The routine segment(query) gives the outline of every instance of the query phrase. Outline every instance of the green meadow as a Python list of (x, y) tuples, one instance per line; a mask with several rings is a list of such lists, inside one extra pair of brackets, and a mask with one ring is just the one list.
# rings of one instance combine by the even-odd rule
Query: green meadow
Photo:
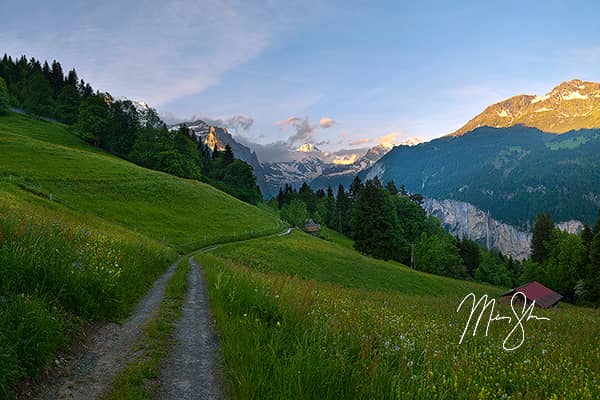
[[(594, 399), (600, 397), (599, 311), (563, 305), (551, 310), (535, 310), (535, 315), (549, 317), (550, 321), (529, 321), (524, 323), (526, 335), (521, 347), (513, 351), (503, 351), (503, 342), (515, 323), (494, 322), (485, 337), (485, 317), (475, 337), (468, 333), (460, 345), (459, 339), (467, 321), (470, 305), (457, 313), (457, 307), (466, 294), (497, 296), (503, 292), (500, 288), (421, 273), (401, 265), (370, 259), (341, 244), (336, 244), (330, 236), (325, 240), (296, 232), (287, 236), (252, 240), (223, 246), (209, 253), (201, 253), (196, 257), (203, 265), (209, 284), (211, 306), (219, 329), (227, 383), (232, 398), (281, 399), (415, 399)], [(495, 309), (503, 315), (513, 315), (509, 307), (503, 304)], [(514, 335), (508, 345), (517, 345), (519, 336)]]
[(185, 252), (216, 242), (239, 236), (279, 230), (278, 220), (270, 213), (233, 198), (209, 185), (142, 168), (84, 144), (63, 125), (44, 122), (15, 114), (0, 119), (0, 183), (2, 190), (21, 196), (27, 192), (69, 210), (97, 217), (139, 233)]
[(13, 384), (24, 379), (37, 376), (51, 364), (58, 352), (68, 350), (71, 337), (89, 322), (101, 320), (119, 320), (127, 316), (159, 275), (182, 253), (211, 244), (278, 231), (283, 225), (271, 212), (244, 203), (208, 185), (145, 169), (91, 147), (80, 141), (65, 125), (46, 122), (15, 114), (0, 118), (0, 399), (9, 395)]
[[(352, 240), (326, 228), (319, 239), (294, 230), (290, 235), (254, 238), (283, 230), (283, 225), (269, 208), (250, 206), (208, 185), (141, 168), (81, 142), (65, 125), (45, 122), (14, 114), (0, 118), (0, 398), (8, 397), (15, 383), (39, 375), (51, 364), (59, 351), (68, 351), (71, 338), (90, 322), (125, 319), (155, 280), (180, 255), (220, 242), (219, 247), (196, 255), (206, 275), (212, 309), (220, 336), (224, 376), (230, 398), (255, 399), (558, 399), (600, 399), (600, 311), (561, 304), (552, 310), (534, 310), (551, 321), (525, 321), (525, 339), (519, 350), (503, 351), (502, 344), (514, 324), (494, 321), (486, 337), (483, 321), (476, 336), (467, 333), (462, 344), (458, 343), (468, 317), (467, 309), (457, 313), (457, 306), (467, 293), (497, 297), (506, 289), (414, 271), (401, 264), (367, 258), (354, 250)], [(148, 398), (154, 393), (145, 386), (150, 373), (155, 374), (169, 346), (169, 332), (183, 299), (185, 264), (181, 263), (157, 317), (144, 328), (146, 355), (122, 372), (112, 389), (112, 397)], [(512, 315), (509, 306), (497, 305), (501, 315)]]

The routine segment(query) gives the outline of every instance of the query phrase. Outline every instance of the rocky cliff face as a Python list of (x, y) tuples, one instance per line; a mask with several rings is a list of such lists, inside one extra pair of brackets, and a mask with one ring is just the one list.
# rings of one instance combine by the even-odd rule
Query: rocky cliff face
[[(423, 205), (426, 212), (439, 218), (446, 229), (456, 237), (465, 237), (478, 242), (490, 249), (498, 250), (504, 254), (518, 260), (526, 259), (530, 253), (531, 233), (520, 230), (513, 226), (498, 221), (491, 217), (489, 213), (479, 209), (471, 204), (454, 200), (439, 200), (426, 198)], [(557, 224), (559, 229), (573, 233), (579, 233), (584, 225), (578, 221), (568, 221)]]
[(600, 126), (600, 83), (582, 81), (576, 79), (559, 84), (550, 92), (542, 96), (530, 95), (518, 95), (492, 105), (449, 136), (459, 136), (482, 126), (501, 128), (512, 126), (519, 124), (536, 128), (549, 133), (564, 133), (571, 130), (586, 128), (594, 128)]

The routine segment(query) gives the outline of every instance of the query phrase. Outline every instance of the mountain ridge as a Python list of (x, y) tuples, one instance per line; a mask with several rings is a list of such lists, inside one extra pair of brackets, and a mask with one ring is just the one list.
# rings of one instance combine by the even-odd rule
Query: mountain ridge
[(446, 136), (412, 147), (398, 146), (384, 156), (370, 168), (358, 174), (363, 179), (378, 177), (383, 181), (393, 180), (398, 184), (405, 184), (407, 190), (442, 200), (453, 199), (470, 203), (481, 209), (488, 210), (495, 219), (522, 228), (530, 227), (537, 212), (549, 211), (553, 218), (560, 221), (577, 220), (590, 224), (595, 220), (600, 204), (600, 160), (597, 156), (600, 152), (600, 129), (578, 130), (559, 135), (546, 133), (537, 129), (518, 125), (506, 128), (481, 127), (464, 135), (452, 137)]
[(543, 96), (523, 94), (517, 95), (490, 105), (460, 128), (446, 136), (460, 136), (479, 127), (486, 126), (502, 128), (518, 125), (536, 128), (548, 133), (561, 134), (578, 129), (590, 129), (600, 127), (600, 83), (585, 81), (578, 79), (574, 79), (560, 83)]

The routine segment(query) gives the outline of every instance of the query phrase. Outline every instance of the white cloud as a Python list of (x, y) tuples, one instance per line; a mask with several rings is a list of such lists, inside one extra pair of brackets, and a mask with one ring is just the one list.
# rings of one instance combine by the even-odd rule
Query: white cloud
[[(28, 57), (59, 59), (66, 68), (76, 67), (80, 76), (91, 82), (94, 88), (110, 92), (117, 97), (122, 96), (144, 101), (157, 108), (177, 99), (203, 91), (219, 82), (224, 74), (259, 55), (273, 43), (278, 33), (286, 27), (287, 17), (281, 7), (273, 3), (262, 5), (217, 0), (196, 2), (181, 0), (150, 1), (141, 6), (138, 1), (123, 0), (118, 2), (101, 2), (94, 5), (74, 3), (65, 9), (64, 15), (57, 15), (55, 7), (49, 2), (36, 5), (34, 15), (39, 24), (34, 31), (29, 29), (31, 17), (26, 4), (11, 10), (10, 23), (3, 26), (1, 37), (8, 53), (16, 54), (27, 53)], [(56, 18), (70, 21), (57, 30)]]
[(398, 142), (398, 137), (402, 135), (400, 132), (391, 132), (383, 136), (376, 138), (375, 141), (378, 144), (383, 145), (387, 147), (395, 146)]
[(360, 156), (360, 154), (354, 153), (353, 154), (338, 156), (336, 157), (332, 160), (333, 164), (340, 165), (346, 165), (353, 164)]
[(357, 138), (359, 139), (352, 140), (348, 143), (353, 146), (358, 145), (362, 145), (370, 142), (372, 140), (369, 138)]
[(327, 117), (320, 118), (319, 125), (324, 128), (329, 128), (335, 124), (335, 120), (331, 118)]

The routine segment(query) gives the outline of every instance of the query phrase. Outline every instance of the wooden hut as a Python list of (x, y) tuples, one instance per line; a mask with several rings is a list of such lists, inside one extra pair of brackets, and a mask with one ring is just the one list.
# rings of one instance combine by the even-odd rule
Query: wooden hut
[(318, 235), (320, 231), (320, 225), (315, 223), (312, 219), (309, 219), (303, 228), (304, 231), (313, 235)]
[[(543, 308), (551, 308), (562, 299), (563, 296), (552, 290), (546, 287), (537, 281), (534, 281), (513, 289), (502, 295), (501, 302), (506, 303), (510, 303), (512, 298), (515, 293), (520, 292), (524, 294), (528, 303), (535, 301), (535, 304)], [(523, 298), (520, 295), (519, 300)]]

